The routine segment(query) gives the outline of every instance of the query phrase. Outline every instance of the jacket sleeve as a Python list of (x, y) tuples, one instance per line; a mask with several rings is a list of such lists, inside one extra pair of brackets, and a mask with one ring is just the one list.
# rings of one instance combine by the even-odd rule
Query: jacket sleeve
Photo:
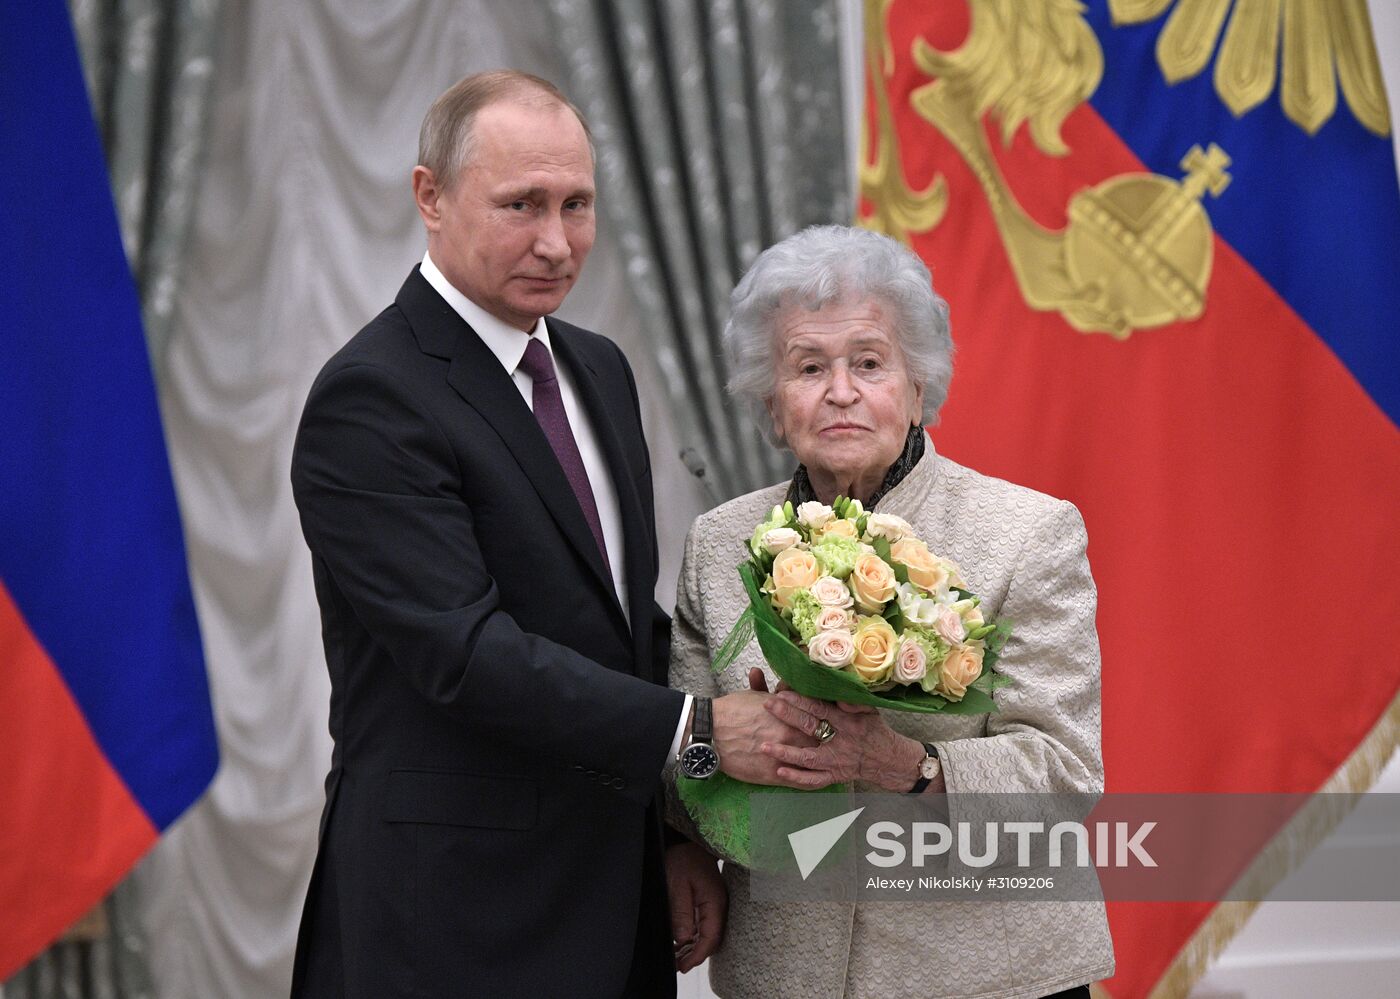
[[(673, 687), (696, 696), (719, 697), (723, 692), (710, 668), (710, 652), (706, 638), (704, 610), (700, 598), (701, 557), (698, 553), (698, 534), (701, 522), (697, 521), (689, 530), (677, 586), (677, 603), (672, 623), (669, 682)], [(666, 822), (696, 842), (705, 843), (680, 799), (676, 789), (676, 770), (671, 767), (666, 778)]]
[(997, 693), (998, 712), (988, 716), (986, 736), (938, 743), (949, 792), (1070, 792), (1096, 795), (1102, 793), (1104, 777), (1101, 749), (1100, 658), (1095, 622), (1096, 592), (1086, 555), (1087, 537), (1080, 514), (1071, 503), (1059, 502), (1035, 525), (1023, 547), (999, 616), (1012, 623), (1012, 633), (995, 668), (1015, 682)]
[(360, 623), (404, 677), (427, 701), (473, 728), (526, 751), (621, 777), (613, 789), (642, 804), (652, 799), (683, 701), (682, 694), (597, 664), (572, 649), (523, 630), (501, 609), (497, 588), (480, 551), (463, 491), (470, 488), (442, 429), (401, 378), (378, 366), (358, 363), (327, 372), (313, 388), (297, 435), (291, 479), (307, 543)]

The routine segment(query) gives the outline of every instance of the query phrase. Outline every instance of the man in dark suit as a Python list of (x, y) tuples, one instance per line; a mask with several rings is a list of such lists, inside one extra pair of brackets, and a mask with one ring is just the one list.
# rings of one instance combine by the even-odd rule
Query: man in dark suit
[[(687, 737), (692, 699), (665, 686), (670, 621), (652, 599), (657, 567), (650, 468), (633, 377), (619, 349), (604, 338), (549, 317), (573, 286), (594, 238), (593, 160), (586, 128), (576, 110), (546, 81), (507, 71), (468, 77), (439, 98), (425, 120), (412, 189), (428, 234), (428, 253), (388, 307), (328, 362), (311, 388), (291, 467), (294, 491), (313, 562), (332, 688), (330, 725), (335, 745), (317, 859), (299, 938), (293, 995), (380, 998), (396, 996), (656, 997), (675, 993), (656, 795), (663, 768)], [(773, 783), (773, 762), (756, 751), (762, 742), (795, 737), (762, 709), (763, 693), (746, 693), (714, 703), (715, 744), (727, 773)], [(694, 943), (705, 954), (717, 944), (722, 885), (698, 846), (681, 844), (671, 877), (687, 900), (679, 925), (697, 908), (708, 913)]]

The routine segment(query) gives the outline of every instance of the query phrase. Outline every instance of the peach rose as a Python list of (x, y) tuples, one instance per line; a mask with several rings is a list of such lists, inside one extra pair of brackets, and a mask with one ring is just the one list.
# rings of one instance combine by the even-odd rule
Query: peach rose
[(781, 607), (787, 608), (795, 591), (810, 587), (821, 575), (816, 559), (810, 552), (793, 548), (788, 548), (777, 555), (773, 563), (772, 572), (775, 602)]
[(892, 560), (905, 566), (910, 582), (935, 595), (947, 587), (950, 577), (947, 568), (944, 563), (930, 552), (925, 543), (916, 539), (906, 537), (892, 544), (890, 554)]
[(893, 571), (887, 563), (877, 555), (867, 553), (858, 556), (849, 579), (856, 605), (860, 610), (870, 613), (878, 613), (895, 594), (897, 581)]
[(927, 669), (927, 656), (921, 644), (910, 636), (904, 636), (899, 646), (892, 672), (893, 678), (903, 684), (911, 684), (919, 681), (925, 676)]
[(867, 684), (877, 684), (886, 680), (894, 663), (898, 638), (887, 621), (881, 617), (865, 616), (859, 619), (854, 636), (855, 650), (852, 666), (857, 676)]
[(850, 664), (855, 654), (855, 643), (852, 633), (847, 630), (820, 631), (808, 644), (808, 655), (811, 660), (821, 665), (839, 669)]
[(984, 648), (980, 644), (969, 646), (955, 646), (939, 666), (940, 677), (933, 691), (952, 701), (960, 701), (965, 694), (968, 686), (979, 677), (982, 671)]
[(851, 610), (839, 607), (829, 606), (823, 608), (816, 617), (815, 622), (818, 631), (839, 630), (850, 630), (854, 623), (854, 615)]
[(825, 537), (832, 536), (849, 538), (853, 540), (857, 540), (857, 531), (855, 522), (848, 519), (837, 519), (829, 522), (820, 528), (812, 530), (812, 539), (814, 543)]

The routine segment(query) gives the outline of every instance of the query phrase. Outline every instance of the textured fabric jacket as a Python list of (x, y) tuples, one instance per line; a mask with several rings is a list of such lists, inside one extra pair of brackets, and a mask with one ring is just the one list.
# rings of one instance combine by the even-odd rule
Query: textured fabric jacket
[[(988, 617), (1014, 620), (1014, 630), (997, 668), (1016, 682), (996, 694), (999, 714), (943, 718), (892, 711), (881, 712), (894, 730), (937, 746), (950, 792), (1102, 792), (1099, 651), (1094, 619), (1097, 594), (1087, 565), (1084, 523), (1072, 504), (971, 471), (936, 454), (930, 445), (912, 471), (877, 504), (876, 510), (904, 517), (933, 551), (957, 562)], [(711, 961), (714, 991), (727, 999), (772, 999), (986, 997), (1036, 997), (1112, 975), (1113, 957), (1104, 908), (1100, 902), (1042, 902), (778, 903), (750, 899), (748, 871), (726, 863), (730, 901), (725, 943)], [(692, 693), (713, 696), (746, 688), (749, 667), (765, 665), (754, 642), (718, 677), (707, 666), (747, 601), (736, 570), (753, 527), (785, 496), (785, 483), (737, 498), (699, 518), (688, 536), (674, 619), (671, 684)], [(672, 795), (672, 822), (694, 832)]]

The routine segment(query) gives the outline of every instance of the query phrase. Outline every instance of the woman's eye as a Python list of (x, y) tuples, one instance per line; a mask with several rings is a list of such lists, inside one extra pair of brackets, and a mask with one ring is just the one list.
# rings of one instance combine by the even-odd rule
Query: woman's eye
[(814, 363), (808, 363), (801, 366), (800, 370), (802, 374), (814, 375), (820, 372), (820, 366)]

